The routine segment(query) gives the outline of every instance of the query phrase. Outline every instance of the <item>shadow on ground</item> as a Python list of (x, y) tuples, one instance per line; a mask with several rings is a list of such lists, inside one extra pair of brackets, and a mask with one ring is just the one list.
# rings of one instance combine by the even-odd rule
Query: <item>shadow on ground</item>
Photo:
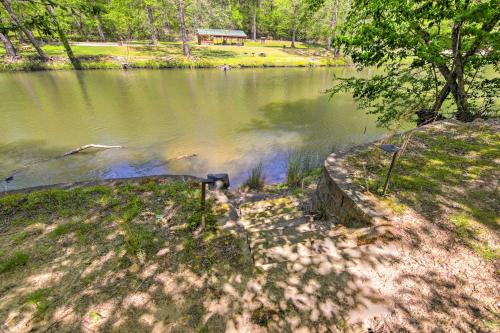
[[(0, 203), (0, 245), (0, 319), (6, 332), (41, 331), (63, 332), (84, 331), (232, 331), (295, 331), (300, 329), (314, 331), (325, 329), (344, 330), (350, 323), (346, 314), (357, 312), (361, 321), (364, 309), (383, 302), (364, 281), (358, 267), (376, 267), (391, 259), (371, 248), (341, 247), (347, 241), (342, 232), (328, 225), (310, 224), (296, 205), (285, 200), (264, 203), (265, 209), (247, 207), (247, 218), (256, 222), (252, 227), (264, 232), (263, 225), (275, 225), (274, 238), (267, 239), (269, 244), (283, 249), (275, 265), (255, 267), (251, 258), (244, 254), (245, 242), (230, 230), (214, 228), (216, 219), (228, 209), (224, 206), (213, 206), (212, 213), (207, 216), (207, 229), (201, 238), (192, 236), (200, 217), (197, 208), (198, 184), (170, 182), (165, 183), (139, 182), (131, 184), (117, 182), (114, 187), (101, 186), (63, 190), (52, 190), (3, 197)], [(263, 253), (258, 236), (252, 244), (254, 256)], [(303, 254), (306, 249), (316, 253)]]

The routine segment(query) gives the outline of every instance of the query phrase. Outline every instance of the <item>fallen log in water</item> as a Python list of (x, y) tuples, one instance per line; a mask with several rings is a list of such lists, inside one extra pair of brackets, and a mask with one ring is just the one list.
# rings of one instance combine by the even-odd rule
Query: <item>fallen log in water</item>
[(96, 144), (87, 144), (74, 149), (65, 153), (63, 156), (67, 156), (70, 155), (75, 154), (83, 150), (91, 148), (105, 149), (122, 148), (124, 147), (120, 146), (111, 146)]
[[(24, 170), (36, 164), (44, 163), (51, 160), (63, 158), (67, 156), (75, 154), (83, 150), (91, 148), (104, 149), (123, 148), (123, 146), (116, 145), (112, 146), (97, 144), (88, 144), (76, 148), (67, 152), (60, 156), (39, 160), (29, 164), (23, 166), (18, 169), (13, 171), (10, 175), (3, 179), (7, 183), (11, 182), (17, 174), (21, 173)], [(192, 158), (198, 155), (194, 153), (192, 154), (188, 154), (182, 155), (172, 158), (170, 158), (150, 168), (157, 167), (164, 165), (171, 161)]]
[(8, 183), (12, 181), (16, 175), (20, 173), (24, 170), (34, 165), (47, 162), (51, 160), (59, 159), (71, 155), (75, 154), (83, 150), (90, 148), (106, 149), (119, 148), (124, 148), (121, 146), (112, 146), (96, 144), (88, 144), (79, 147), (67, 152), (64, 155), (38, 160), (23, 166), (11, 172), (11, 174), (3, 179), (4, 181)]

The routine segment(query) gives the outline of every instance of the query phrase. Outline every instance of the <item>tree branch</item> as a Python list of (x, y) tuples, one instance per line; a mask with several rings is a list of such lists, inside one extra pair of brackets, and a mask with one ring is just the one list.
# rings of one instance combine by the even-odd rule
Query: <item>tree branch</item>
[[(498, 22), (500, 18), (500, 12), (496, 11), (498, 12), (492, 17), (490, 21), (484, 23), (480, 30), (484, 33), (488, 33), (491, 32)], [(465, 53), (464, 58), (467, 58), (475, 54), (479, 49), (480, 48), (484, 38), (484, 34), (480, 34), (473, 43), (471, 49), (470, 49)]]

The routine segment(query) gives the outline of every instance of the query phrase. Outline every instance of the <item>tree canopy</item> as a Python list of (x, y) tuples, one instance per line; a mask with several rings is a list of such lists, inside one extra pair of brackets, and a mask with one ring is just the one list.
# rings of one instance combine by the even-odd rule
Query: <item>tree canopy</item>
[[(19, 23), (31, 27), (40, 38), (47, 37), (48, 31), (37, 25), (42, 19), (50, 23), (50, 17), (44, 9), (44, 4), (49, 3), (55, 10), (58, 20), (72, 40), (116, 41), (125, 39), (132, 40), (156, 39), (166, 41), (182, 39), (178, 9), (178, 0), (62, 0), (58, 1), (42, 0), (2, 0), (4, 6), (0, 6), (0, 17), (8, 18), (5, 5), (10, 5), (19, 17)], [(331, 25), (332, 13), (340, 11), (333, 6), (345, 9), (347, 0), (190, 0), (183, 1), (187, 33), (193, 33), (199, 28), (241, 29), (246, 31), (248, 36), (252, 36), (254, 14), (256, 34), (260, 37), (279, 39), (291, 39), (294, 32), (297, 39), (324, 42), (331, 32), (323, 27)], [(322, 15), (314, 15), (321, 10)]]
[(405, 121), (416, 115), (420, 124), (437, 119), (447, 112), (443, 104), (449, 100), (453, 100), (452, 114), (459, 120), (468, 121), (496, 113), (495, 100), (500, 82), (498, 78), (487, 74), (488, 70), (498, 72), (499, 44), (498, 21), (500, 17), (499, 0), (405, 0), (353, 0), (347, 19), (335, 41), (359, 68), (375, 67), (382, 68), (371, 77), (358, 79), (352, 78), (344, 79), (330, 90), (332, 95), (344, 90), (353, 91), (355, 99), (370, 112), (378, 115), (379, 123), (387, 126), (396, 121)]

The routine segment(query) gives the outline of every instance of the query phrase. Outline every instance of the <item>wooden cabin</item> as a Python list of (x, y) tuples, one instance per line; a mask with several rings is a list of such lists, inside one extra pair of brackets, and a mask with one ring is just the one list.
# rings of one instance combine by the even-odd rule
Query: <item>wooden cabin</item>
[(212, 29), (197, 29), (197, 37), (199, 45), (212, 45), (216, 44), (221, 45), (239, 45), (243, 46), (244, 42), (247, 37), (246, 33), (241, 30)]

